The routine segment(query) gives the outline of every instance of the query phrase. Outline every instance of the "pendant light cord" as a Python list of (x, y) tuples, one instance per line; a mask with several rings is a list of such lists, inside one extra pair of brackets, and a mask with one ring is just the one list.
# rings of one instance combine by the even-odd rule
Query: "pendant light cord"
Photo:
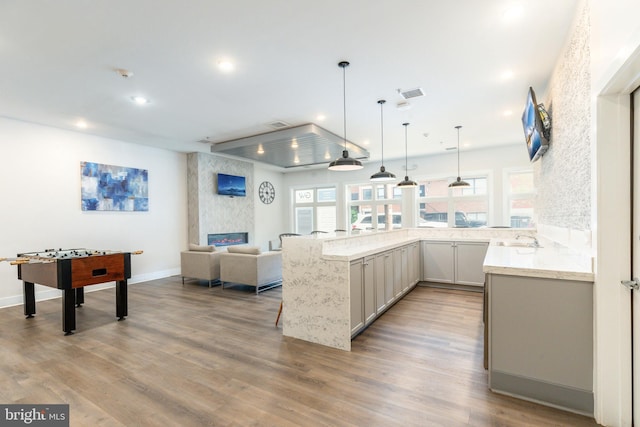
[(346, 123), (346, 66), (349, 66), (348, 62), (346, 63), (340, 63), (343, 65), (341, 65), (343, 69), (343, 125), (344, 145), (344, 149), (347, 150), (347, 146)]
[(383, 134), (384, 136), (383, 127), (383, 106), (386, 101), (384, 100), (379, 100), (378, 103), (380, 104), (381, 108), (380, 114), (381, 116), (381, 146), (382, 152), (381, 156), (382, 162), (381, 160), (381, 165), (384, 166), (384, 139)]
[(458, 135), (457, 136), (457, 158), (458, 172), (457, 176), (460, 177), (460, 153), (459, 136), (460, 128), (463, 126), (458, 125), (456, 127)]
[(405, 123), (403, 124), (405, 127), (405, 173), (408, 179), (408, 150), (407, 135), (407, 131), (409, 123)]

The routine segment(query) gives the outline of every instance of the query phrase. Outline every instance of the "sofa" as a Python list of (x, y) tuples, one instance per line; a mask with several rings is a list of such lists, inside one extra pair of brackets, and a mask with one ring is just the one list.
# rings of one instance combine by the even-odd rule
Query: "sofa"
[(186, 278), (191, 278), (209, 281), (209, 288), (214, 283), (219, 281), (220, 275), (220, 256), (223, 252), (219, 250), (214, 246), (210, 245), (202, 246), (203, 245), (189, 244), (189, 250), (181, 251), (181, 268), (182, 284)]
[(282, 252), (278, 251), (274, 251), (262, 252), (259, 247), (243, 245), (229, 246), (226, 253), (220, 253), (220, 278), (223, 290), (226, 285), (239, 284), (248, 285), (254, 287), (256, 294), (282, 284)]

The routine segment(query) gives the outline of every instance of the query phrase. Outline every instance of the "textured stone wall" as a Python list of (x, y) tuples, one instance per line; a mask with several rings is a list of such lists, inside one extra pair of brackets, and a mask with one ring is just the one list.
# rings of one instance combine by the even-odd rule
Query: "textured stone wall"
[(548, 99), (544, 103), (551, 116), (552, 124), (552, 131), (549, 151), (534, 165), (534, 171), (537, 191), (536, 202), (537, 222), (541, 224), (581, 230), (591, 230), (591, 151), (590, 126), (591, 120), (590, 97), (590, 55), (589, 40), (590, 28), (588, 8), (586, 3), (578, 13), (575, 27), (564, 52), (558, 62), (551, 80)]
[[(190, 243), (207, 244), (207, 234), (212, 233), (243, 232), (249, 232), (249, 244), (254, 242), (254, 166), (250, 163), (203, 153), (189, 153), (187, 157), (188, 217), (188, 234)], [(216, 188), (217, 173), (244, 176), (246, 180), (246, 197), (234, 197), (218, 195)]]

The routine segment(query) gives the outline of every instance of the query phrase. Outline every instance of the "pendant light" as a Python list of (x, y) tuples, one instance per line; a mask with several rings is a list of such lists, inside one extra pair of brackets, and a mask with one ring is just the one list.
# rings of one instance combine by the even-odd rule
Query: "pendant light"
[(384, 147), (383, 124), (383, 106), (386, 101), (381, 99), (376, 102), (380, 104), (381, 122), (381, 132), (382, 154), (382, 161), (379, 172), (374, 173), (370, 178), (370, 181), (375, 182), (385, 182), (394, 180), (396, 177), (395, 175), (385, 170), (384, 161)]
[(458, 175), (456, 181), (452, 182), (449, 186), (450, 188), (463, 187), (469, 187), (470, 185), (468, 182), (461, 180), (460, 173), (460, 140), (459, 136), (460, 132), (460, 128), (463, 127), (459, 125), (454, 127), (457, 129), (458, 135), (457, 149), (457, 153), (458, 161), (457, 159), (458, 167)]
[(342, 61), (337, 65), (343, 69), (343, 100), (344, 114), (343, 118), (344, 128), (344, 149), (341, 157), (331, 162), (328, 168), (329, 170), (342, 171), (349, 171), (361, 169), (363, 168), (362, 162), (356, 159), (350, 158), (347, 148), (346, 123), (346, 72), (346, 68), (350, 63), (346, 61)]
[[(409, 179), (408, 175), (406, 175), (404, 179), (404, 180), (397, 184), (397, 187), (401, 187), (403, 189), (407, 188), (416, 187), (417, 183), (416, 182)], [(407, 145), (407, 130), (409, 123), (402, 123), (405, 128), (405, 170), (407, 174), (408, 172), (408, 163), (407, 154), (408, 150)]]

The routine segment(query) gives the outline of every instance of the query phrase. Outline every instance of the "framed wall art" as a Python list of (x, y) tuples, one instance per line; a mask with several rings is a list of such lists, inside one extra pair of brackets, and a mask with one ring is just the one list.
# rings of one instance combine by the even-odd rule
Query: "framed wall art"
[(140, 169), (89, 162), (81, 162), (81, 203), (83, 211), (148, 211), (148, 170)]

